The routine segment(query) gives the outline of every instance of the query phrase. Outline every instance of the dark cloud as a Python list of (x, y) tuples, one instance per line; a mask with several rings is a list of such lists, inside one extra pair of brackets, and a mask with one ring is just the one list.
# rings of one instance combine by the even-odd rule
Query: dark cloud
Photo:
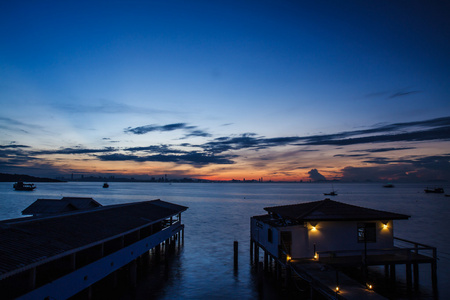
[(341, 146), (371, 143), (413, 141), (444, 140), (450, 140), (450, 117), (444, 117), (446, 118), (441, 118), (417, 122), (401, 123), (391, 124), (365, 130), (350, 131), (326, 135), (320, 135), (298, 138), (302, 141), (299, 145), (337, 145)]
[(334, 157), (364, 157), (367, 155), (365, 154), (336, 154), (338, 155), (334, 155)]
[(167, 145), (149, 145), (151, 146), (138, 147), (134, 147), (126, 148), (123, 150), (134, 152), (138, 151), (142, 151), (152, 153), (166, 154), (171, 153), (186, 153), (186, 151), (178, 150), (179, 149), (174, 149)]
[[(308, 146), (333, 145), (338, 146), (343, 146), (374, 143), (399, 142), (439, 140), (450, 140), (450, 117), (441, 118), (423, 121), (403, 123), (397, 123), (377, 126), (369, 129), (349, 131), (332, 134), (328, 134), (298, 137), (298, 136), (269, 138), (259, 137), (253, 133), (248, 133), (232, 137), (220, 137), (199, 146), (205, 150), (215, 153), (221, 153), (226, 151), (250, 148), (255, 150), (287, 145)], [(373, 149), (365, 150), (368, 152), (378, 152), (399, 150), (412, 149), (415, 147), (404, 148), (387, 148)]]
[(324, 181), (326, 180), (325, 176), (321, 175), (317, 169), (311, 169), (308, 173), (311, 180), (316, 181)]
[(167, 113), (167, 111), (146, 108), (133, 106), (124, 103), (120, 103), (113, 101), (105, 99), (100, 99), (92, 102), (96, 102), (89, 105), (80, 104), (79, 101), (68, 102), (60, 103), (62, 102), (53, 103), (51, 106), (61, 110), (70, 112), (71, 114), (76, 113), (81, 113), (83, 114), (90, 113), (117, 114), (129, 113), (140, 114), (156, 114)]
[(407, 96), (412, 94), (421, 93), (422, 91), (415, 90), (411, 90), (401, 89), (402, 90), (392, 91), (394, 90), (388, 91), (382, 91), (370, 93), (365, 95), (365, 97), (370, 98), (377, 98), (381, 97), (390, 99), (398, 97), (402, 97)]
[(204, 131), (200, 130), (195, 126), (191, 126), (185, 123), (172, 123), (174, 124), (160, 125), (154, 125), (156, 124), (142, 126), (133, 128), (129, 127), (124, 130), (125, 133), (131, 133), (139, 135), (145, 134), (151, 132), (165, 132), (179, 130), (184, 130), (188, 132), (183, 139), (190, 137), (196, 137), (194, 136), (203, 137), (209, 137), (212, 135)]
[(147, 162), (170, 162), (180, 164), (190, 164), (196, 166), (202, 166), (210, 164), (232, 164), (235, 162), (230, 159), (235, 156), (218, 156), (210, 155), (203, 153), (195, 152), (191, 152), (178, 155), (167, 155), (159, 154), (142, 156), (122, 154), (117, 154), (103, 155), (97, 156), (100, 160), (107, 161), (124, 161)]
[(446, 155), (416, 157), (409, 159), (400, 159), (376, 158), (366, 161), (368, 163), (377, 164), (377, 166), (363, 167), (347, 167), (342, 170), (342, 180), (347, 181), (365, 181), (369, 180), (374, 181), (386, 180), (409, 181), (439, 180), (448, 181), (450, 180), (450, 154), (444, 154)]
[(411, 172), (415, 169), (410, 165), (395, 164), (397, 165), (371, 166), (373, 167), (345, 167), (342, 171), (342, 175), (341, 180), (346, 181), (355, 181), (359, 182), (364, 181), (391, 181), (396, 180), (403, 181), (416, 181), (417, 177)]
[(77, 147), (73, 148), (68, 147), (70, 148), (64, 148), (53, 150), (49, 150), (35, 151), (31, 152), (32, 154), (37, 155), (61, 154), (91, 154), (98, 153), (111, 152), (116, 150), (116, 149), (112, 147), (108, 147), (101, 149), (93, 149)]
[(415, 147), (394, 147), (390, 148), (378, 148), (359, 150), (354, 150), (349, 152), (362, 152), (375, 153), (388, 152), (393, 151), (408, 150), (412, 150), (417, 148)]
[(402, 91), (400, 92), (396, 92), (390, 95), (389, 98), (393, 98), (407, 96), (413, 94), (419, 93), (422, 91)]
[(363, 162), (367, 163), (376, 164), (388, 164), (393, 162), (389, 159), (384, 157), (374, 157), (376, 158), (372, 158), (364, 160)]
[(129, 127), (124, 130), (124, 132), (129, 133), (131, 133), (139, 135), (145, 134), (150, 132), (159, 131), (161, 132), (178, 130), (179, 129), (183, 129), (187, 127), (187, 123), (173, 123), (175, 124), (170, 124), (159, 126), (161, 125), (147, 125), (133, 128)]
[(204, 131), (200, 130), (193, 130), (184, 137), (182, 138), (197, 137), (209, 137), (212, 135)]
[(0, 145), (0, 149), (8, 149), (23, 148), (30, 148), (30, 146), (24, 145), (12, 144), (8, 144), (10, 145)]

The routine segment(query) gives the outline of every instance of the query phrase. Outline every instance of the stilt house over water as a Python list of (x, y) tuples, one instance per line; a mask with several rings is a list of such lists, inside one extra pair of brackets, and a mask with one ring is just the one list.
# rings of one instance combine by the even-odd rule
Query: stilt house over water
[[(433, 290), (437, 294), (437, 280), (436, 265), (437, 259), (436, 248), (418, 243), (394, 237), (394, 220), (402, 220), (409, 219), (408, 215), (401, 214), (366, 208), (326, 199), (324, 200), (290, 205), (266, 207), (267, 214), (251, 217), (251, 238), (250, 251), (254, 252), (255, 262), (259, 261), (259, 249), (264, 250), (264, 265), (267, 266), (269, 258), (274, 259), (278, 270), (279, 265), (298, 274), (305, 273), (307, 278), (312, 278), (322, 272), (310, 271), (315, 267), (324, 264), (334, 268), (347, 267), (355, 267), (362, 269), (362, 278), (367, 279), (367, 266), (385, 266), (385, 275), (391, 282), (395, 282), (395, 273), (396, 265), (406, 265), (407, 288), (412, 287), (413, 277), (415, 286), (418, 290), (419, 276), (418, 264), (430, 264)], [(311, 284), (313, 289), (324, 291), (323, 286), (326, 282), (317, 285)], [(394, 241), (401, 243), (401, 247), (394, 245)], [(324, 278), (322, 274), (316, 278)]]
[(394, 227), (393, 220), (408, 219), (406, 215), (365, 208), (326, 199), (325, 200), (291, 205), (268, 207), (264, 208), (268, 213), (267, 215), (255, 216), (251, 218), (251, 237), (273, 256), (279, 258), (286, 255), (293, 259), (312, 258), (319, 252), (341, 251), (369, 249), (375, 249), (394, 248)]
[(159, 254), (161, 244), (172, 246), (184, 231), (184, 226), (181, 222), (181, 214), (187, 207), (158, 200), (106, 206), (101, 206), (39, 217), (31, 217), (0, 221), (0, 299), (67, 299), (81, 292), (90, 296), (92, 286), (107, 277), (113, 281), (118, 272), (127, 272), (127, 277), (136, 280), (137, 263), (148, 257), (150, 249)]

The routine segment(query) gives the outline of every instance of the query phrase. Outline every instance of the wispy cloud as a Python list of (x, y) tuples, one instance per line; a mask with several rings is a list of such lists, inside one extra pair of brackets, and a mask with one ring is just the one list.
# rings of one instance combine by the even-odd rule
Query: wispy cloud
[(408, 96), (408, 95), (420, 93), (422, 91), (398, 91), (400, 92), (396, 92), (390, 95), (389, 98), (393, 98), (400, 97)]
[[(62, 111), (66, 111), (71, 114), (75, 113), (90, 114), (88, 113), (116, 114), (130, 113), (137, 114), (154, 114), (169, 113), (168, 111), (152, 109), (130, 105), (125, 103), (120, 103), (112, 100), (100, 99), (92, 102), (91, 104), (83, 104), (78, 101), (65, 102), (57, 102), (52, 104), (52, 107), (56, 108)], [(72, 104), (74, 102), (77, 104)]]
[(186, 123), (172, 123), (174, 124), (158, 125), (154, 124), (136, 127), (129, 127), (124, 130), (125, 133), (130, 133), (134, 134), (139, 135), (145, 134), (151, 132), (165, 132), (179, 130), (184, 130), (188, 133), (182, 138), (184, 139), (190, 137), (209, 137), (212, 135), (205, 131), (197, 129), (197, 127), (189, 125)]
[(370, 98), (381, 98), (392, 99), (394, 98), (407, 96), (423, 92), (418, 90), (398, 89), (400, 90), (383, 91), (373, 92), (365, 95), (365, 97)]
[[(314, 152), (333, 146), (343, 153), (336, 153), (328, 158), (329, 163), (333, 159), (347, 163), (361, 163), (373, 165), (369, 168), (343, 168), (343, 179), (358, 178), (357, 174), (374, 171), (377, 176), (395, 175), (397, 179), (405, 177), (399, 173), (406, 172), (411, 175), (414, 170), (422, 170), (422, 173), (428, 172), (432, 178), (441, 178), (448, 175), (450, 168), (450, 154), (431, 156), (423, 155), (411, 156), (410, 150), (417, 149), (410, 143), (417, 141), (450, 141), (450, 117), (413, 122), (386, 124), (381, 124), (365, 129), (309, 136), (285, 136), (269, 138), (252, 133), (217, 137), (198, 144), (186, 142), (170, 144), (154, 144), (131, 147), (113, 147), (93, 148), (78, 146), (46, 150), (35, 149), (27, 145), (12, 144), (0, 146), (0, 157), (3, 166), (13, 166), (37, 161), (38, 158), (51, 165), (52, 155), (59, 155), (56, 161), (61, 162), (61, 155), (73, 156), (77, 158), (105, 161), (161, 162), (200, 168), (212, 165), (236, 165), (244, 159), (248, 165), (261, 169), (268, 169), (273, 165), (277, 165), (277, 172), (288, 174), (307, 167), (311, 169), (318, 168), (311, 163), (317, 156)], [(186, 123), (174, 123), (163, 125), (150, 125), (126, 129), (128, 132), (137, 135), (152, 132), (167, 132), (181, 130), (186, 136), (190, 134), (202, 136), (204, 132)], [(346, 151), (347, 146), (357, 146), (359, 147)], [(398, 156), (398, 151), (405, 151), (403, 157)], [(401, 142), (408, 142), (407, 146), (401, 146)], [(367, 174), (369, 180), (374, 176)], [(380, 147), (373, 146), (380, 142)], [(390, 146), (383, 143), (393, 143)]]
[[(439, 140), (450, 140), (450, 117), (422, 121), (403, 123), (398, 123), (376, 126), (370, 129), (340, 132), (340, 133), (316, 135), (310, 136), (296, 136), (271, 138), (259, 137), (254, 133), (250, 133), (229, 137), (220, 137), (215, 139), (200, 146), (206, 150), (215, 153), (219, 153), (227, 151), (248, 148), (256, 149), (255, 150), (287, 145), (308, 146), (330, 145), (343, 146), (374, 143), (395, 142), (420, 141)], [(380, 149), (371, 151), (392, 151), (392, 149)]]
[(189, 153), (177, 154), (179, 155), (171, 154), (165, 154), (143, 155), (142, 156), (125, 154), (119, 154), (101, 155), (97, 157), (103, 161), (124, 161), (147, 162), (169, 162), (179, 164), (189, 164), (195, 166), (202, 166), (210, 164), (232, 164), (235, 162), (230, 159), (234, 156), (228, 155), (216, 156), (198, 152), (187, 152)]

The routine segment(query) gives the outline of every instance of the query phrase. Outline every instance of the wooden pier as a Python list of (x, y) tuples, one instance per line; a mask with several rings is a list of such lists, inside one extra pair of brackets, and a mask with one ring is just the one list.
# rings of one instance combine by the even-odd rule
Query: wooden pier
[[(316, 259), (292, 259), (288, 256), (284, 256), (280, 259), (270, 254), (260, 243), (251, 238), (250, 245), (251, 262), (267, 271), (274, 271), (277, 279), (283, 281), (287, 288), (293, 280), (300, 280), (308, 284), (310, 289), (310, 299), (314, 299), (316, 295), (320, 294), (322, 298), (331, 299), (346, 299), (350, 300), (357, 299), (387, 299), (375, 292), (371, 285), (364, 285), (359, 281), (367, 279), (368, 266), (385, 266), (385, 277), (389, 283), (395, 285), (396, 279), (396, 266), (405, 264), (407, 288), (410, 292), (414, 289), (418, 290), (419, 282), (419, 264), (431, 264), (433, 294), (437, 295), (436, 254), (436, 248), (398, 238), (396, 239), (405, 243), (412, 243), (414, 247), (371, 250), (367, 251), (337, 251), (318, 252)], [(342, 267), (360, 269), (361, 273), (360, 280), (353, 279), (341, 271)], [(263, 262), (260, 262), (260, 248), (263, 253)], [(420, 253), (424, 251), (431, 251), (431, 256)], [(349, 252), (355, 253), (355, 255), (348, 255)]]
[(136, 286), (137, 272), (140, 265), (149, 259), (150, 253), (156, 256), (167, 253), (183, 240), (184, 226), (181, 222), (181, 213), (188, 208), (159, 200), (106, 206), (43, 217), (34, 217), (0, 221), (0, 228), (0, 283), (1, 299), (67, 299), (72, 297), (89, 300), (98, 286), (108, 281), (110, 287), (114, 287), (120, 277), (125, 277), (130, 286)]

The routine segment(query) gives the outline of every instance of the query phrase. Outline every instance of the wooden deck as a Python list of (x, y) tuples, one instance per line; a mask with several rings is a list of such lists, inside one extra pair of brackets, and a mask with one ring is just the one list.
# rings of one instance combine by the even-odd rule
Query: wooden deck
[[(302, 261), (292, 261), (290, 264), (292, 271), (303, 280), (307, 281), (315, 291), (330, 299), (346, 299), (350, 300), (357, 299), (364, 299), (381, 300), (386, 298), (369, 289), (342, 273), (326, 265), (316, 261), (308, 260), (304, 260)], [(336, 286), (339, 286), (339, 292), (335, 293)]]
[(435, 259), (431, 257), (424, 255), (408, 251), (400, 251), (393, 253), (380, 254), (372, 255), (367, 255), (364, 260), (364, 255), (340, 256), (342, 257), (336, 256), (320, 257), (319, 261), (326, 264), (337, 266), (356, 266), (360, 265), (375, 266), (379, 265), (402, 264), (432, 263), (433, 263)]

